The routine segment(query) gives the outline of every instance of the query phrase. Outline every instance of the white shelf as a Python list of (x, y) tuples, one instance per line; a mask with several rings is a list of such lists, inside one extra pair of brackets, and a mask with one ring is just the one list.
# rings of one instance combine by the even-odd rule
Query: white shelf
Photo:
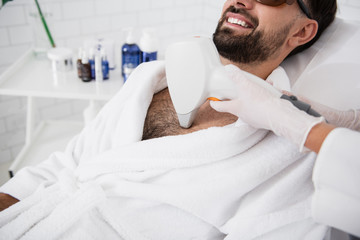
[(42, 97), (74, 99), (91, 100), (109, 100), (123, 85), (120, 68), (110, 71), (110, 78), (98, 84), (94, 81), (88, 82), (84, 82), (77, 77), (77, 72), (75, 64), (72, 71), (54, 74), (52, 70), (50, 60), (43, 56), (38, 58), (33, 50), (29, 50), (5, 72), (0, 77), (0, 94), (4, 95), (19, 96)]
[(47, 59), (46, 54), (36, 54), (34, 50), (30, 49), (6, 71), (0, 77), (0, 95), (21, 96), (27, 97), (28, 101), (27, 106), (26, 129), (26, 144), (20, 153), (10, 166), (9, 171), (13, 176), (20, 169), (26, 166), (30, 166), (35, 165), (48, 158), (50, 154), (56, 151), (63, 151), (70, 139), (81, 131), (83, 124), (71, 122), (42, 122), (34, 132), (34, 114), (35, 110), (34, 99), (40, 97), (70, 99), (97, 101), (107, 101), (119, 91), (123, 85), (120, 68), (110, 71), (110, 78), (100, 83), (94, 81), (88, 82), (83, 82), (77, 75), (77, 70), (74, 62), (73, 70), (65, 73), (60, 72), (55, 74), (52, 70), (51, 61)]
[(11, 165), (9, 169), (9, 173), (11, 176), (15, 175), (17, 171), (26, 166), (32, 166), (37, 164), (47, 159), (51, 153), (57, 151), (61, 151), (65, 150), (66, 144), (77, 134), (82, 130), (83, 124), (79, 122), (73, 122), (47, 121), (41, 123), (36, 130), (32, 141), (24, 146), (20, 153)]

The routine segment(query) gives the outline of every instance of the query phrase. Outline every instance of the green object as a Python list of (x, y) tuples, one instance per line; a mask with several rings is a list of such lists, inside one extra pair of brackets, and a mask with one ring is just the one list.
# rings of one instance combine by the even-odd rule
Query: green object
[[(49, 29), (45, 19), (43, 15), (42, 11), (38, 2), (38, 0), (35, 0), (35, 1), (39, 14), (40, 17), (45, 30), (51, 45), (51, 46), (55, 48), (56, 46), (51, 34), (51, 33)], [(11, 1), (13, 0), (1, 0), (2, 5), (0, 7), (4, 6), (6, 3)]]
[(1, 0), (2, 4), (1, 4), (0, 8), (6, 4), (8, 2), (13, 1), (11, 0)]
[(38, 11), (42, 22), (47, 35), (51, 44), (51, 46), (55, 48), (56, 46), (49, 29), (47, 25), (46, 21), (41, 10), (40, 6), (38, 2), (38, 0), (35, 0), (35, 2), (37, 6)]

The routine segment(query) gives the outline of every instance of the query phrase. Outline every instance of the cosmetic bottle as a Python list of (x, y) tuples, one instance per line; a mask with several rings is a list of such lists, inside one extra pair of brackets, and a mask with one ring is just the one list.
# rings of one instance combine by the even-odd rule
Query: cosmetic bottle
[(105, 80), (109, 79), (109, 63), (107, 57), (106, 52), (104, 48), (102, 48), (101, 51), (101, 59), (102, 71), (103, 79)]
[(139, 44), (141, 52), (141, 62), (147, 62), (157, 60), (157, 55), (159, 42), (157, 36), (156, 38), (155, 30), (150, 28), (148, 28), (143, 30), (141, 39)]
[(110, 70), (115, 70), (116, 66), (115, 61), (115, 42), (113, 39), (105, 38), (107, 39), (101, 38), (100, 37), (97, 41), (98, 45), (100, 45), (100, 47), (105, 49), (106, 55)]
[(102, 68), (102, 64), (101, 57), (98, 55), (96, 55), (95, 58), (95, 79), (96, 83), (100, 83), (104, 80), (103, 75)]
[(91, 68), (88, 57), (86, 52), (83, 52), (83, 54), (81, 63), (81, 77), (82, 81), (87, 82), (91, 81), (92, 80), (91, 75)]
[(91, 78), (94, 79), (95, 79), (95, 55), (94, 48), (90, 48), (89, 53), (89, 62), (91, 69)]
[(140, 50), (138, 46), (135, 42), (135, 38), (132, 29), (129, 29), (125, 43), (122, 47), (122, 75), (124, 79), (124, 81), (126, 81), (132, 72), (140, 63)]
[(78, 76), (81, 80), (82, 77), (81, 72), (82, 72), (81, 67), (82, 63), (82, 59), (83, 49), (81, 48), (79, 48), (77, 62), (76, 61), (77, 69)]

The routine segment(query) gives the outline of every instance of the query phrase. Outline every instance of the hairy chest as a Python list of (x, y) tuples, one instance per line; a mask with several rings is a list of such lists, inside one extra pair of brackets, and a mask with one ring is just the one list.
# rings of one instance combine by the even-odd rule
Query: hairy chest
[(215, 126), (224, 126), (232, 123), (236, 121), (237, 117), (231, 114), (227, 113), (221, 113), (217, 112), (211, 108), (208, 102), (201, 106), (196, 117), (192, 126), (188, 129), (181, 128), (167, 88), (154, 95), (152, 102), (149, 107), (145, 121), (144, 125), (143, 134), (143, 140), (161, 137), (165, 136), (169, 136), (185, 134)]

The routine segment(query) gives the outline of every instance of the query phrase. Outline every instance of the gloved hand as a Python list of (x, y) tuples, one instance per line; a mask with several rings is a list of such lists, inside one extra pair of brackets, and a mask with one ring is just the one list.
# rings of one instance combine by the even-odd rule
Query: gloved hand
[(232, 100), (219, 102), (211, 101), (210, 103), (213, 109), (219, 112), (229, 112), (239, 117), (239, 118), (253, 127), (258, 128), (267, 129), (273, 131), (276, 135), (285, 137), (297, 145), (301, 151), (302, 150), (308, 134), (313, 126), (325, 120), (322, 118), (316, 118), (294, 107), (289, 101), (279, 98), (279, 96), (273, 93), (266, 88), (255, 83), (247, 79), (242, 71), (233, 65), (227, 65), (226, 68), (229, 78), (233, 80), (236, 86), (237, 98)]
[(337, 110), (321, 104), (308, 99), (301, 96), (298, 96), (299, 100), (303, 101), (311, 105), (314, 110), (315, 110), (323, 116), (327, 121), (329, 123), (338, 127), (342, 127), (347, 128), (358, 131), (360, 131), (360, 111), (358, 108), (357, 110), (353, 109), (346, 111)]

